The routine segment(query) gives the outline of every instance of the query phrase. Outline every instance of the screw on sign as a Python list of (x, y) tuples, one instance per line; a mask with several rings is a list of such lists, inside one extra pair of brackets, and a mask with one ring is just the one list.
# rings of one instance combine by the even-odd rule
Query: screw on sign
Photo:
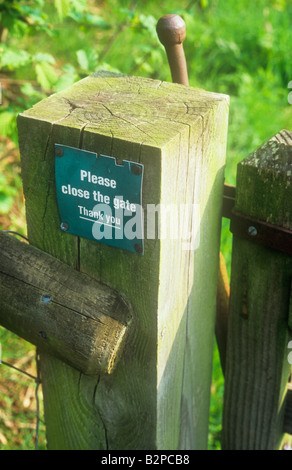
[(140, 175), (142, 171), (142, 168), (140, 166), (136, 165), (132, 165), (132, 172), (137, 175)]
[(62, 148), (60, 147), (56, 147), (55, 151), (55, 155), (58, 157), (62, 157), (64, 154), (64, 152)]
[(248, 229), (248, 234), (251, 236), (256, 236), (258, 232), (257, 233), (257, 229), (253, 226), (250, 226)]
[(69, 224), (65, 222), (62, 222), (60, 225), (60, 229), (63, 231), (67, 231), (69, 228)]

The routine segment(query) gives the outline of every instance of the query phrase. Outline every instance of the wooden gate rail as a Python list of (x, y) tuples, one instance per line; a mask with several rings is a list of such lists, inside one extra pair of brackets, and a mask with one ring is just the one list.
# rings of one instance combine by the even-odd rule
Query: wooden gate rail
[(38, 347), (40, 351), (45, 351), (57, 357), (78, 370), (89, 375), (110, 373), (120, 355), (133, 314), (128, 302), (112, 289), (77, 271), (44, 252), (1, 232), (0, 234), (0, 324)]
[[(291, 368), (288, 358), (288, 344), (291, 337), (291, 297), (292, 257), (289, 252), (283, 253), (278, 249), (286, 247), (273, 244), (273, 240), (268, 241), (259, 229), (263, 226), (274, 227), (281, 236), (291, 236), (292, 222), (292, 133), (288, 131), (281, 131), (238, 165), (235, 205), (234, 209), (245, 221), (236, 229), (233, 238), (230, 301), (225, 380), (222, 444), (224, 449), (275, 449), (279, 448), (285, 430), (289, 429), (289, 418), (285, 417), (285, 404), (289, 402), (287, 391)], [(246, 224), (250, 220), (260, 221), (258, 225)], [(255, 243), (258, 237), (261, 244)], [(271, 246), (265, 246), (261, 243), (267, 243)]]

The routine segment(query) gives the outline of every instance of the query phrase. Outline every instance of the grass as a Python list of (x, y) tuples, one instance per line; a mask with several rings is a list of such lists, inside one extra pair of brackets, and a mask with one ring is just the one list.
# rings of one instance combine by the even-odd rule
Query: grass
[[(36, 382), (33, 377), (37, 377), (36, 358), (35, 347), (4, 328), (0, 327), (1, 364), (0, 369), (1, 373), (0, 378), (0, 450), (35, 450), (37, 408), (36, 389)], [(2, 138), (0, 142), (0, 230), (13, 230), (25, 235), (26, 231), (25, 213), (20, 174), (20, 164), (18, 148), (9, 138)], [(38, 395), (41, 408), (40, 412), (41, 422), (39, 428), (39, 449), (45, 449), (45, 428), (43, 422), (43, 416), (41, 388), (38, 388)], [(6, 366), (6, 363), (10, 364), (14, 368)]]
[[(260, 0), (256, 2), (237, 0), (182, 1), (168, 0), (140, 2), (126, 0), (88, 1), (90, 18), (74, 23), (67, 17), (59, 19), (53, 1), (35, 0), (17, 3), (36, 7), (43, 4), (43, 11), (52, 27), (49, 31), (41, 31), (39, 27), (15, 22), (10, 27), (8, 36), (2, 35), (2, 43), (16, 54), (22, 49), (34, 57), (33, 61), (16, 67), (16, 60), (0, 72), (3, 94), (3, 101), (0, 114), (0, 230), (9, 229), (25, 234), (26, 228), (15, 120), (16, 114), (48, 94), (56, 91), (100, 68), (114, 69), (125, 73), (170, 81), (170, 74), (164, 51), (156, 39), (155, 24), (161, 15), (176, 12), (183, 17), (187, 26), (187, 38), (184, 45), (188, 65), (190, 85), (211, 91), (229, 94), (231, 98), (226, 170), (225, 177), (227, 183), (236, 185), (236, 164), (282, 128), (291, 129), (292, 106), (288, 104), (288, 82), (292, 80), (291, 43), (292, 6), (288, 0)], [(36, 418), (35, 380), (2, 364), (0, 383), (0, 450), (34, 449)], [(2, 360), (10, 363), (34, 376), (37, 374), (34, 348), (19, 337), (0, 327), (0, 341), (2, 348)], [(215, 343), (210, 416), (209, 450), (220, 449), (220, 438), (224, 384), (217, 347)], [(229, 274), (231, 258), (231, 237), (229, 231), (229, 221), (223, 219), (221, 249), (225, 257)], [(45, 449), (45, 429), (42, 421), (40, 426), (39, 449)], [(52, 55), (54, 62), (39, 60), (49, 56), (36, 56), (40, 52)], [(85, 0), (72, 1), (72, 4), (85, 4)], [(36, 8), (33, 21), (38, 21)]]
[[(38, 450), (46, 450), (45, 428), (43, 416), (43, 412), (41, 388), (36, 386), (36, 380), (32, 377), (37, 377), (36, 362), (35, 358), (36, 354), (34, 347), (22, 339), (1, 327), (0, 334), (2, 349), (2, 358), (0, 388), (0, 450), (32, 450), (36, 449), (36, 435), (38, 436), (37, 441)], [(36, 434), (37, 425), (37, 400), (40, 406), (39, 417), (39, 429)], [(13, 365), (13, 368), (7, 366), (6, 363)]]

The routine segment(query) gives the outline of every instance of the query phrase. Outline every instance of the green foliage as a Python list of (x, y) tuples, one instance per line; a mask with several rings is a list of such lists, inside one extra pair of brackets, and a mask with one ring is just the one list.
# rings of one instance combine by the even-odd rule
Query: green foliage
[(68, 14), (70, 10), (70, 0), (55, 0), (55, 5), (58, 15), (60, 21), (62, 21)]
[(17, 192), (17, 188), (8, 185), (7, 177), (3, 174), (0, 174), (0, 213), (3, 214), (8, 214), (14, 202), (14, 198), (15, 198)]
[(97, 53), (93, 50), (87, 50), (81, 49), (76, 52), (77, 60), (81, 70), (87, 74), (90, 74), (91, 70), (96, 70), (98, 62), (98, 57)]
[(220, 360), (219, 356), (219, 352), (216, 344), (214, 345), (213, 368), (213, 376), (215, 380), (213, 380), (211, 390), (210, 415), (209, 427), (208, 446), (208, 450), (219, 450), (221, 446), (220, 444), (220, 440), (222, 424), (222, 412), (224, 393), (224, 379), (221, 370)]
[[(4, 362), (11, 364), (18, 369), (26, 372), (35, 377), (37, 373), (35, 363), (35, 351), (28, 342), (11, 333), (2, 327), (0, 327), (0, 338), (2, 347), (1, 356), (2, 361), (1, 368), (0, 395), (1, 420), (0, 437), (0, 450), (35, 450), (36, 420), (36, 404), (35, 400), (36, 388), (34, 379), (20, 372), (5, 365)], [(38, 437), (38, 450), (46, 450), (46, 443), (45, 428), (43, 416), (43, 408), (40, 391), (39, 392), (40, 410), (39, 415), (40, 419)]]
[[(158, 4), (152, 0), (145, 5), (138, 1), (121, 1), (113, 0), (92, 6), (87, 0), (33, 0), (21, 1), (11, 0), (0, 5), (0, 63), (2, 72), (18, 79), (26, 79), (36, 91), (25, 86), (13, 104), (13, 109), (4, 103), (1, 110), (7, 114), (0, 118), (0, 127), (6, 129), (16, 141), (15, 127), (7, 125), (8, 121), (27, 104), (31, 105), (34, 100), (40, 99), (40, 92), (46, 95), (63, 89), (88, 74), (102, 68), (116, 70), (129, 74), (137, 74), (170, 81), (170, 74), (164, 51), (157, 38), (156, 25), (158, 18), (167, 12), (176, 12), (184, 18), (187, 26), (187, 38), (184, 44), (187, 60), (191, 85), (210, 90), (229, 94), (231, 98), (230, 131), (228, 148), (231, 158), (235, 163), (248, 152), (282, 127), (286, 127), (291, 117), (291, 108), (287, 109), (287, 85), (292, 76), (292, 64), (290, 60), (292, 5), (286, 0), (260, 0), (247, 7), (246, 2), (231, 0), (181, 2), (180, 7), (173, 1), (163, 1)], [(272, 109), (274, 119), (268, 118), (267, 108)], [(233, 184), (235, 170), (231, 174)]]

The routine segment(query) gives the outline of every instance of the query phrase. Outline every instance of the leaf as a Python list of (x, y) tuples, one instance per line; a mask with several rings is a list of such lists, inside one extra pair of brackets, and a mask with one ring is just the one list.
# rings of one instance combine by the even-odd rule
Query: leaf
[(83, 12), (84, 11), (88, 8), (87, 5), (87, 0), (71, 0), (71, 2), (72, 8), (79, 12)]
[(25, 18), (26, 22), (30, 25), (43, 25), (47, 19), (46, 15), (45, 14), (42, 9), (34, 8), (28, 5), (25, 5), (20, 3), (18, 6), (19, 12), (19, 16), (20, 14), (21, 18)]
[(52, 64), (56, 63), (55, 62), (55, 59), (51, 54), (47, 53), (38, 52), (40, 53), (36, 53), (33, 57), (33, 60), (37, 62), (46, 62)]
[(156, 38), (157, 35), (156, 30), (156, 26), (157, 20), (152, 15), (148, 15), (140, 14), (139, 17), (140, 24), (149, 32), (152, 37), (152, 38)]
[(134, 17), (135, 19), (136, 13), (135, 11), (123, 8), (120, 8), (120, 11), (125, 17), (126, 18), (130, 21), (133, 21)]
[(100, 28), (101, 29), (107, 29), (111, 27), (111, 25), (107, 22), (100, 16), (95, 14), (87, 13), (85, 16), (85, 22), (89, 24)]
[(50, 90), (55, 83), (57, 82), (58, 78), (58, 77), (55, 71), (51, 65), (45, 62), (40, 63), (36, 64), (35, 69), (37, 80), (41, 87), (45, 90)]
[(46, 96), (45, 94), (34, 87), (33, 87), (31, 83), (25, 83), (25, 84), (21, 86), (21, 92), (23, 95), (27, 95), (23, 99), (23, 100), (25, 107), (30, 107), (37, 103), (39, 101), (45, 98)]
[(8, 214), (10, 211), (14, 201), (14, 197), (7, 194), (6, 194), (0, 190), (0, 213), (3, 214)]
[(12, 9), (8, 9), (1, 12), (1, 26), (7, 29), (8, 30), (10, 35), (18, 37), (23, 36), (25, 35), (29, 27), (28, 24), (23, 21), (19, 19), (19, 15), (16, 8), (10, 8)]
[(96, 69), (98, 57), (98, 54), (93, 50), (85, 50), (81, 49), (76, 52), (78, 63), (80, 67), (83, 71), (90, 72), (91, 72)]
[(10, 134), (13, 129), (15, 125), (15, 115), (13, 112), (7, 111), (2, 111), (0, 114), (0, 135), (5, 136)]
[(84, 70), (88, 70), (88, 60), (87, 55), (85, 50), (78, 50), (76, 53), (77, 58), (79, 66)]
[(2, 68), (7, 68), (10, 70), (15, 70), (23, 66), (28, 64), (31, 60), (31, 56), (27, 51), (23, 50), (16, 50), (8, 49), (8, 48), (3, 51), (1, 59), (1, 64)]
[(67, 16), (70, 10), (70, 0), (54, 0), (55, 7), (57, 11), (60, 22), (61, 21)]

